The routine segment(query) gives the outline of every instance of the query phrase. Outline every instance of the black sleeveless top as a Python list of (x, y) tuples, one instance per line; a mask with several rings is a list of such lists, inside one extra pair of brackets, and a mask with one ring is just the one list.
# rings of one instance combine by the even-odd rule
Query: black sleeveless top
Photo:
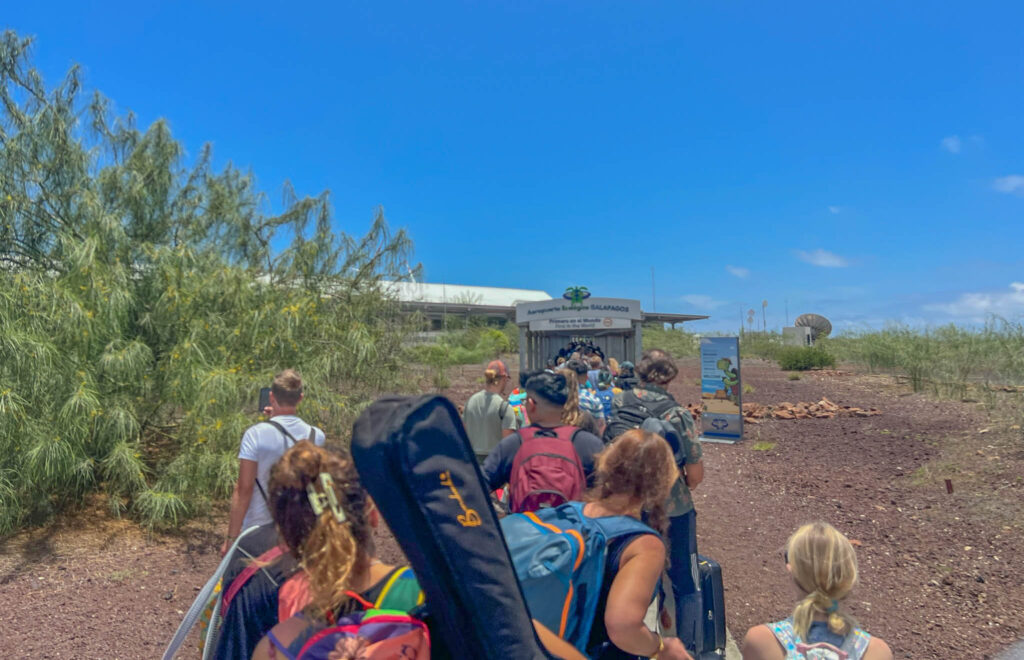
[[(595, 619), (592, 625), (587, 647), (588, 651), (587, 655), (595, 660), (636, 660), (646, 657), (627, 653), (615, 646), (609, 639), (604, 619), (604, 615), (611, 587), (618, 570), (622, 555), (630, 543), (645, 534), (640, 533), (619, 537), (608, 543), (605, 568)], [(652, 597), (656, 594), (660, 586), (658, 584)]]

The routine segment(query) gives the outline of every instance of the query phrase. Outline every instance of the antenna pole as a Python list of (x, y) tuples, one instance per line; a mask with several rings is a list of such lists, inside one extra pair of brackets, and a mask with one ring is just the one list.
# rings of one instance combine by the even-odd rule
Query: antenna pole
[(652, 265), (651, 269), (652, 289), (652, 312), (656, 310), (656, 302), (655, 279), (655, 269)]

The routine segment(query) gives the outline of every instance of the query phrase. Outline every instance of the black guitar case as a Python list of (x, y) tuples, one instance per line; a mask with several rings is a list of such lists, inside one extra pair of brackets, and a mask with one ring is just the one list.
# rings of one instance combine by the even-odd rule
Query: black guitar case
[(432, 658), (491, 660), (537, 660), (551, 658), (536, 637), (491, 500), (457, 410), (449, 400), (440, 396), (402, 397), (393, 396), (380, 399), (363, 412), (354, 426), (351, 450), (362, 481), (396, 537), (419, 580), (426, 597), (426, 617), (431, 632)]

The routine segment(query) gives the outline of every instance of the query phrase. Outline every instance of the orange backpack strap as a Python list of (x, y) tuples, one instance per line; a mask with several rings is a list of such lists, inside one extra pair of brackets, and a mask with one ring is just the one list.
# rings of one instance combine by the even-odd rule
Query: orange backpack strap
[(346, 590), (346, 595), (359, 603), (365, 608), (363, 609), (369, 610), (374, 608), (374, 604), (369, 601), (356, 592), (351, 590)]

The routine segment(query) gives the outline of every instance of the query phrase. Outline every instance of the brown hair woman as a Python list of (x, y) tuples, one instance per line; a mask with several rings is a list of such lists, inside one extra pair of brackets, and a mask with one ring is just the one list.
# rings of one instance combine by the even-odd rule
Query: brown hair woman
[[(410, 570), (383, 563), (375, 557), (373, 530), (379, 523), (379, 515), (361, 484), (350, 455), (331, 452), (303, 440), (287, 451), (271, 470), (268, 494), (270, 508), (281, 537), (303, 569), (309, 597), (303, 597), (303, 580), (290, 581), (282, 587), (281, 600), (309, 601), (302, 612), (274, 626), (258, 645), (252, 657), (258, 660), (295, 656), (309, 638), (339, 617), (365, 608), (367, 603), (407, 611), (422, 601), (421, 590)], [(299, 593), (288, 595), (289, 588)]]
[[(606, 566), (598, 610), (598, 618), (594, 621), (588, 648), (601, 650), (593, 657), (605, 660), (656, 657), (660, 660), (675, 660), (691, 658), (679, 638), (663, 638), (646, 627), (644, 619), (653, 598), (666, 563), (667, 549), (664, 541), (653, 533), (616, 538), (609, 543)], [(678, 475), (673, 453), (664, 438), (648, 431), (635, 429), (623, 433), (598, 457), (595, 486), (589, 494), (583, 512), (590, 518), (625, 515), (638, 519), (646, 512), (648, 525), (664, 536), (667, 525), (665, 504)]]

